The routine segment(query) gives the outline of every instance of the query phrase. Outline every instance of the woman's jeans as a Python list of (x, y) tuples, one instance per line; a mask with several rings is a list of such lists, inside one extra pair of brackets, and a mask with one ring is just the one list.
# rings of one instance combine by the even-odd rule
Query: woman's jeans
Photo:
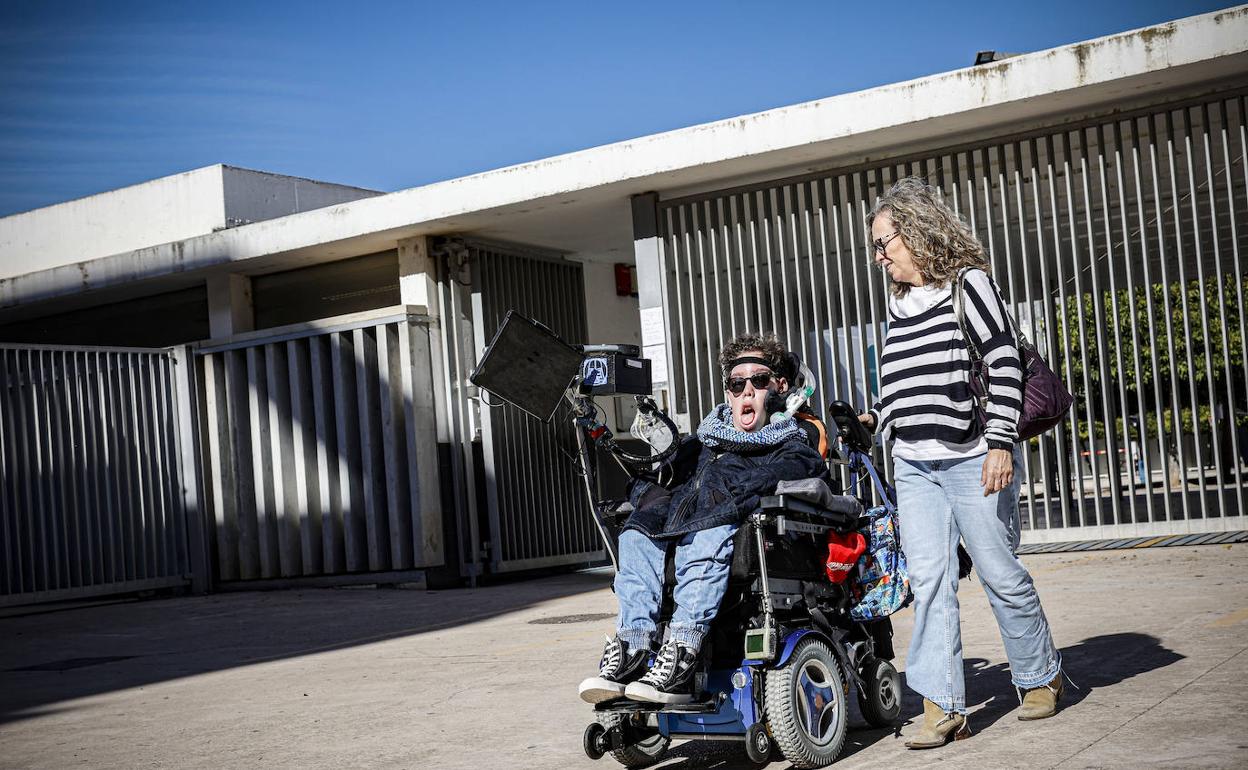
[[(717, 612), (726, 589), (733, 549), (733, 538), (739, 526), (733, 524), (693, 532), (684, 536), (676, 545), (674, 598), (676, 606), (669, 627), (669, 638), (697, 651)], [(632, 647), (651, 645), (661, 607), (666, 553), (671, 541), (654, 540), (637, 530), (624, 530), (619, 539), (619, 569), (614, 584), (619, 605), (618, 636)]]
[(986, 454), (966, 458), (923, 461), (895, 459), (895, 476), (902, 546), (907, 559), (916, 617), (906, 665), (907, 686), (947, 711), (966, 712), (959, 610), (957, 545), (961, 537), (970, 555), (999, 626), (1015, 686), (1030, 689), (1051, 681), (1062, 665), (1031, 576), (1015, 555), (1020, 535), (1018, 499), (1022, 468), (1017, 447), (1014, 456), (1014, 480), (1008, 488), (985, 497), (980, 475)]

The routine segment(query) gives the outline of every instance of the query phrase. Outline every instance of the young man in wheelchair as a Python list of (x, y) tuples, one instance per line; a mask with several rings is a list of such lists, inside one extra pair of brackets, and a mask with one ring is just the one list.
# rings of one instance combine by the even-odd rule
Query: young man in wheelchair
[[(604, 648), (598, 675), (582, 682), (578, 692), (591, 704), (624, 696), (634, 700), (671, 704), (692, 702), (700, 649), (727, 589), (735, 534), (746, 517), (756, 509), (762, 496), (773, 494), (778, 481), (828, 477), (824, 459), (809, 441), (807, 432), (792, 416), (771, 422), (771, 415), (784, 409), (784, 396), (796, 374), (784, 346), (772, 335), (744, 334), (725, 345), (719, 356), (727, 401), (715, 407), (661, 472), (633, 483), (629, 496), (634, 509), (619, 538), (619, 569), (614, 585), (619, 605), (617, 632)], [(668, 550), (675, 547), (674, 611), (668, 625), (668, 634), (649, 668), (664, 592), (663, 584)]]

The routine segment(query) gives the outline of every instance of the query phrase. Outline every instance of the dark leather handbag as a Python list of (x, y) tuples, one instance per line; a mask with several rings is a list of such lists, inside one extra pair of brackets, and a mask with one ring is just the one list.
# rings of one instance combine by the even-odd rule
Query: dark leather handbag
[[(1020, 352), (1023, 371), (1023, 405), (1017, 427), (1018, 441), (1023, 441), (1042, 434), (1062, 421), (1073, 403), (1073, 398), (1060, 378), (1043, 359), (1034, 346), (1019, 329), (1015, 320), (1007, 309), (1006, 315)], [(951, 287), (954, 312), (971, 357), (971, 373), (969, 387), (974, 397), (974, 410), (981, 429), (987, 422), (988, 373), (978, 349), (966, 328), (964, 317), (963, 280), (967, 268), (962, 268)]]

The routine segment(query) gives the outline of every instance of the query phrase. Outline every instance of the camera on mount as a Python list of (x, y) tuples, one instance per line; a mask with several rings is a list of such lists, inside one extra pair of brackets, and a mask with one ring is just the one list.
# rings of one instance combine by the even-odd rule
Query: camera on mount
[[(469, 379), (473, 384), (542, 421), (549, 422), (565, 397), (571, 403), (571, 413), (579, 434), (587, 435), (589, 441), (608, 450), (629, 474), (644, 472), (670, 458), (677, 448), (679, 432), (675, 424), (652, 400), (651, 361), (639, 355), (639, 346), (619, 344), (572, 346), (544, 326), (510, 309)], [(655, 451), (651, 454), (634, 454), (617, 442), (606, 424), (599, 419), (593, 396), (630, 396), (636, 400), (638, 414), (632, 432)]]
[(581, 368), (580, 392), (589, 395), (625, 395), (648, 396), (652, 394), (651, 360), (640, 357), (640, 348), (635, 345), (612, 344), (608, 345), (586, 345), (581, 347), (585, 355)]
[(473, 384), (545, 422), (549, 422), (568, 390), (575, 382), (579, 396), (619, 395), (648, 396), (652, 393), (651, 361), (639, 356), (640, 348), (634, 345), (570, 345), (541, 324), (510, 309), (469, 379)]

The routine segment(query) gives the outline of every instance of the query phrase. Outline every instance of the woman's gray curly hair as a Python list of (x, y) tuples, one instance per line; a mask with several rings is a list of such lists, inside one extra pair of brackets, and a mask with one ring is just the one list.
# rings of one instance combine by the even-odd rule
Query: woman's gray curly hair
[[(989, 271), (985, 250), (974, 233), (958, 214), (945, 204), (938, 190), (916, 177), (907, 177), (896, 182), (876, 203), (865, 220), (869, 232), (876, 217), (885, 213), (889, 215), (900, 237), (912, 254), (915, 265), (927, 285), (939, 287), (947, 285), (963, 267), (975, 267)], [(891, 293), (898, 298), (906, 296), (911, 286), (907, 283), (890, 282)]]

